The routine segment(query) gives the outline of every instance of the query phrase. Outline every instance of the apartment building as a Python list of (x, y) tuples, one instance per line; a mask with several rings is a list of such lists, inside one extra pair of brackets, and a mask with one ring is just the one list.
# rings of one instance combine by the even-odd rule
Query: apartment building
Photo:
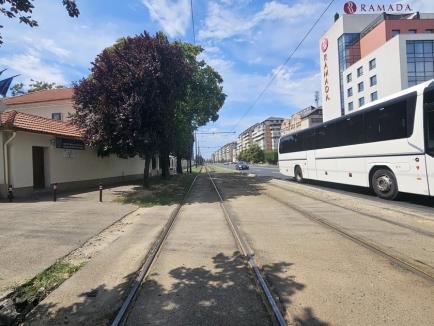
[(323, 122), (322, 107), (310, 106), (292, 115), (290, 118), (286, 119), (282, 122), (280, 134), (282, 136), (304, 129), (309, 128), (322, 123)]

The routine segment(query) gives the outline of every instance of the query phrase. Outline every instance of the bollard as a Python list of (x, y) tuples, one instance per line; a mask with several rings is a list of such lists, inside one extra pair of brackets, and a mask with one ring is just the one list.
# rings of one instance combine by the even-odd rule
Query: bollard
[(53, 201), (56, 202), (57, 200), (57, 183), (54, 183), (53, 186)]
[(9, 202), (12, 202), (14, 197), (13, 195), (12, 186), (13, 185), (9, 185), (8, 188), (8, 196)]
[(102, 195), (103, 187), (101, 183), (99, 186), (99, 202), (102, 202)]

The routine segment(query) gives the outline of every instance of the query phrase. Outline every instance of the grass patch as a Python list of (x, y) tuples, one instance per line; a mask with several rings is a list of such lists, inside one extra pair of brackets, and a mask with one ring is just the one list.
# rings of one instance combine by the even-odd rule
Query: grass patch
[(77, 265), (64, 261), (59, 261), (30, 280), (20, 286), (16, 290), (16, 292), (19, 297), (29, 299), (39, 297), (45, 297), (46, 294), (57, 287), (67, 279), (73, 274), (79, 270), (84, 264)]
[(208, 165), (208, 167), (212, 172), (219, 173), (236, 173), (239, 171), (232, 169), (223, 167), (212, 165)]
[[(138, 187), (132, 192), (128, 192), (119, 197), (116, 201), (126, 204), (134, 204), (141, 207), (150, 207), (158, 205), (170, 205), (180, 203), (184, 197), (197, 173), (195, 167), (192, 174), (185, 172), (185, 173), (172, 176), (167, 179), (163, 179), (159, 177), (151, 178), (150, 181), (150, 185), (149, 189), (145, 189)], [(200, 171), (199, 167), (197, 171)]]

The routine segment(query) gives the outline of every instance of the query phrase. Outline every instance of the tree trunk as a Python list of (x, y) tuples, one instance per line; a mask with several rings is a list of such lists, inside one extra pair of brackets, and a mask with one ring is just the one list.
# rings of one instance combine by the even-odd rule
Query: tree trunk
[(176, 164), (176, 168), (177, 174), (181, 174), (183, 173), (182, 162), (181, 156), (177, 154)]
[(149, 172), (151, 159), (149, 155), (146, 155), (145, 160), (145, 164), (143, 176), (143, 188), (149, 188)]
[(162, 175), (161, 175), (163, 179), (167, 179), (170, 175), (169, 170), (169, 155), (166, 153), (161, 153), (160, 160), (161, 158), (161, 161)]

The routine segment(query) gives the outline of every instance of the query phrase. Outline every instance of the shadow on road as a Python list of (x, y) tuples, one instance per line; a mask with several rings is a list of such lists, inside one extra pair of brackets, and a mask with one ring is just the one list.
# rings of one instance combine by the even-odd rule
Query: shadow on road
[[(133, 308), (129, 315), (126, 325), (173, 325), (177, 324), (250, 325), (263, 325), (267, 317), (264, 309), (264, 320), (257, 318), (258, 313), (252, 313), (251, 300), (239, 300), (241, 293), (248, 291), (260, 299), (253, 286), (250, 274), (246, 273), (246, 264), (237, 251), (231, 257), (220, 253), (212, 258), (214, 269), (210, 270), (204, 267), (190, 267), (182, 265), (171, 270), (169, 274), (172, 281), (171, 288), (166, 288), (154, 279), (159, 275), (154, 272), (142, 286)], [(121, 303), (121, 298), (125, 298), (127, 285), (133, 275), (129, 275), (123, 283), (112, 289), (107, 289), (104, 284), (97, 285), (88, 292), (81, 294), (76, 303), (66, 307), (58, 308), (54, 305), (41, 303), (26, 322), (27, 325), (55, 325), (59, 324), (106, 325), (110, 323)], [(286, 298), (283, 303), (288, 306), (291, 296), (304, 289), (304, 285), (295, 281), (292, 277), (283, 278), (279, 275), (293, 265), (283, 262), (264, 266), (268, 280), (274, 284), (278, 283), (283, 292), (279, 295)], [(320, 321), (314, 314), (311, 308), (307, 307), (300, 316), (292, 316), (298, 325), (307, 325), (324, 326), (328, 324)], [(118, 297), (118, 306), (107, 307), (103, 304), (113, 297)]]

